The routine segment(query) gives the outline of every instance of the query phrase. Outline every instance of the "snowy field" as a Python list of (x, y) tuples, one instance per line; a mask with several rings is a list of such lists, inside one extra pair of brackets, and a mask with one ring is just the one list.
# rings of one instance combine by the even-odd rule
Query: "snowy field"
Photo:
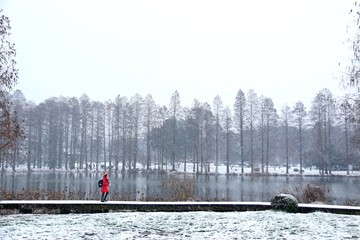
[(269, 211), (255, 212), (229, 212), (225, 213), (211, 212), (193, 212), (175, 213), (153, 212), (129, 212), (94, 214), (44, 215), (9, 215), (0, 217), (0, 239), (90, 239), (199, 239), (315, 239), (332, 239), (336, 240), (347, 239), (360, 239), (360, 216), (330, 214), (318, 212), (307, 214), (292, 214), (281, 212)]

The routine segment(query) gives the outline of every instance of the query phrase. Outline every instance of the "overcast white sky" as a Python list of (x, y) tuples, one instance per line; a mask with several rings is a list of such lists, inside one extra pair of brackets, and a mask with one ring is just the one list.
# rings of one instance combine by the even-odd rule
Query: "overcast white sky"
[(174, 90), (179, 90), (182, 106), (191, 106), (194, 99), (212, 104), (214, 97), (218, 94), (231, 109), (237, 92), (240, 88), (245, 92), (253, 88), (257, 94), (272, 98), (277, 108), (287, 104), (292, 107), (296, 101), (302, 100), (308, 107), (317, 92), (323, 88), (328, 88), (335, 95), (341, 95), (339, 78), (342, 68), (337, 64), (346, 60), (346, 52), (348, 48), (344, 42), (348, 36), (345, 30), (353, 0), (293, 0), (203, 1), (189, 0), (175, 1), (165, 0), (161, 1), (77, 0), (0, 0), (0, 8), (4, 9), (4, 14), (10, 17), (12, 29), (11, 41), (16, 44), (18, 66), (20, 73), (18, 88), (24, 93), (26, 98), (38, 103), (48, 98), (61, 96), (78, 97), (85, 93), (93, 100), (103, 101), (113, 99), (118, 95), (130, 97), (137, 93), (145, 97), (149, 92), (158, 104), (168, 105)]

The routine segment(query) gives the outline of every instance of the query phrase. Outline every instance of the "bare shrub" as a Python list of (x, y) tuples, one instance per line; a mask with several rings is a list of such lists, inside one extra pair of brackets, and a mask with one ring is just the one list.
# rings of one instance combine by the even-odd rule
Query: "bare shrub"
[(303, 191), (303, 200), (305, 203), (318, 202), (324, 202), (326, 201), (325, 190), (318, 186), (314, 186), (309, 184), (307, 184)]
[(89, 200), (93, 198), (91, 196), (81, 192), (74, 192), (63, 190), (65, 191), (46, 191), (41, 189), (39, 190), (31, 190), (22, 189), (22, 190), (16, 193), (11, 192), (2, 190), (0, 192), (1, 198), (4, 200), (75, 200), (82, 199)]
[(309, 184), (308, 184), (304, 187), (300, 186), (302, 185), (295, 186), (293, 190), (288, 191), (284, 191), (286, 192), (293, 195), (294, 196), (299, 200), (299, 202), (305, 203), (322, 202), (326, 202), (327, 199), (325, 194), (325, 190), (321, 187)]
[(165, 179), (161, 181), (161, 189), (163, 194), (164, 200), (173, 201), (187, 201), (193, 199), (195, 199), (194, 194), (194, 188), (195, 184), (193, 179), (186, 178), (182, 178), (175, 176), (174, 177)]
[(360, 201), (359, 200), (347, 199), (346, 201), (345, 199), (344, 205), (353, 206), (360, 206)]

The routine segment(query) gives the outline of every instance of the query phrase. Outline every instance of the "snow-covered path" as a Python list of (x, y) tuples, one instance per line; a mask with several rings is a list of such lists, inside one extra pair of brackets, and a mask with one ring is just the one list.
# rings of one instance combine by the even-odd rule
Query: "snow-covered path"
[[(260, 211), (272, 209), (270, 202), (190, 202), (154, 202), (132, 201), (111, 201), (104, 203), (99, 201), (87, 200), (9, 200), (7, 201), (0, 201), (0, 214), (35, 213), (39, 214), (44, 213), (46, 214), (51, 213), (55, 214), (62, 213), (102, 213), (111, 212), (130, 211), (149, 212), (153, 211), (174, 212), (204, 211), (225, 212), (238, 211), (236, 212), (253, 211)], [(332, 213), (356, 215), (360, 215), (360, 206), (354, 206), (330, 205), (322, 204), (299, 204), (298, 213), (309, 213), (318, 211)]]

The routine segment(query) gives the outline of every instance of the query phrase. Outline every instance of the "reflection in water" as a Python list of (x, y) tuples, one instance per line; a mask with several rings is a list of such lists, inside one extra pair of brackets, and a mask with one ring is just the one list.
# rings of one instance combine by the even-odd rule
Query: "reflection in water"
[[(201, 175), (165, 174), (153, 173), (149, 174), (131, 173), (120, 173), (118, 174), (110, 173), (110, 180), (111, 184), (110, 191), (113, 196), (122, 196), (122, 198), (128, 200), (159, 199), (168, 193), (164, 191), (163, 184), (170, 181), (175, 177), (181, 179), (193, 179), (195, 187), (194, 193), (196, 197), (202, 200), (219, 201), (223, 200), (230, 201), (270, 201), (271, 197), (281, 192), (295, 192), (295, 188), (304, 187), (308, 184), (317, 185), (326, 191), (327, 198), (335, 204), (343, 204), (347, 200), (359, 200), (360, 196), (360, 190), (359, 188), (360, 178), (352, 177), (315, 177), (305, 176), (301, 177), (293, 176), (249, 176), (227, 175)], [(99, 199), (99, 189), (96, 182), (101, 178), (101, 173), (69, 172), (48, 172), (44, 173), (36, 172), (33, 173), (2, 173), (0, 183), (1, 189), (9, 192), (16, 193), (22, 191), (23, 189), (32, 191), (37, 190), (51, 191), (64, 193), (65, 198), (69, 197), (69, 193), (75, 193), (83, 199)]]

